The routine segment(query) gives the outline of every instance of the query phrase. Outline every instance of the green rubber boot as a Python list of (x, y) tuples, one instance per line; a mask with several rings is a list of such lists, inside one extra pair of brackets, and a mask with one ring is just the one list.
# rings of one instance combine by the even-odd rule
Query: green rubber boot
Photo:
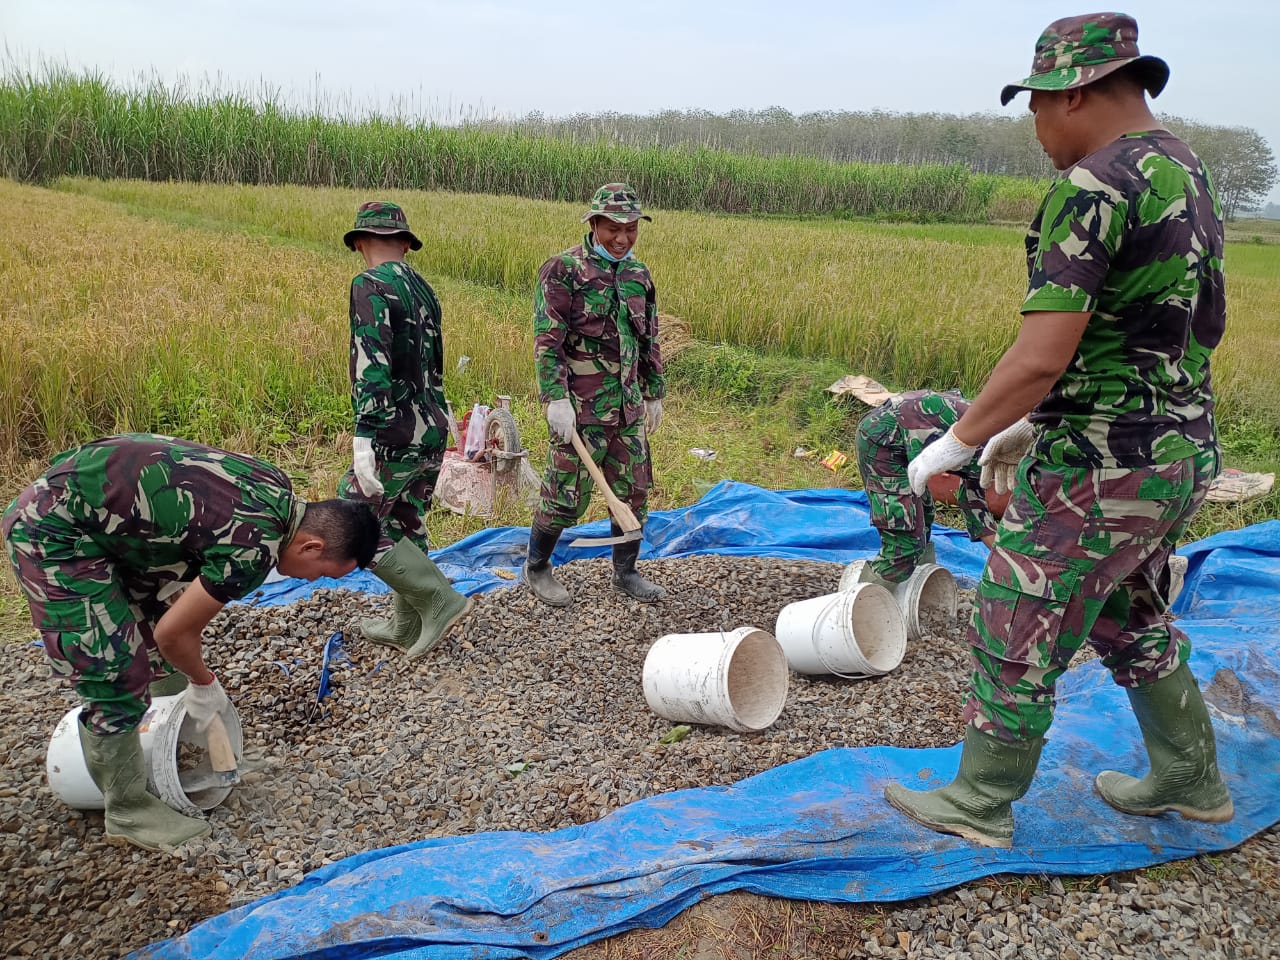
[(877, 573), (873, 567), (871, 558), (863, 561), (861, 566), (858, 570), (856, 584), (874, 584), (884, 588), (892, 593), (898, 584), (891, 582)]
[(358, 628), (362, 635), (372, 642), (406, 652), (416, 642), (421, 630), (421, 621), (416, 609), (405, 597), (398, 593), (393, 593), (393, 611), (390, 619), (367, 618), (359, 620)]
[(1026, 794), (1037, 768), (1045, 738), (1008, 742), (980, 731), (970, 725), (967, 729), (958, 773), (951, 785), (928, 791), (913, 791), (893, 782), (886, 786), (885, 795), (890, 804), (913, 819), (934, 830), (955, 835), (985, 846), (1011, 848), (1014, 824), (1011, 803)]
[(1188, 666), (1184, 663), (1171, 675), (1146, 686), (1127, 690), (1149, 755), (1151, 770), (1142, 780), (1110, 769), (1097, 774), (1094, 788), (1109, 805), (1127, 814), (1154, 816), (1172, 810), (1191, 820), (1217, 823), (1230, 821), (1234, 812), (1231, 797), (1217, 767), (1215, 738), (1201, 692)]
[(93, 781), (104, 796), (106, 837), (112, 843), (129, 843), (146, 850), (173, 851), (189, 841), (210, 833), (211, 827), (206, 821), (182, 815), (148, 792), (140, 734), (137, 729), (126, 733), (102, 735), (92, 733), (78, 723), (80, 739), (87, 767)]
[(453, 589), (449, 580), (418, 546), (406, 538), (401, 540), (373, 567), (373, 573), (393, 588), (395, 595), (392, 620), (365, 620), (360, 623), (361, 633), (369, 640), (399, 649), (411, 660), (421, 657), (436, 647), (451, 627), (473, 608), (473, 600)]
[(151, 698), (175, 696), (185, 690), (189, 684), (189, 680), (186, 675), (178, 671), (174, 671), (165, 676), (154, 680), (149, 685), (149, 694)]

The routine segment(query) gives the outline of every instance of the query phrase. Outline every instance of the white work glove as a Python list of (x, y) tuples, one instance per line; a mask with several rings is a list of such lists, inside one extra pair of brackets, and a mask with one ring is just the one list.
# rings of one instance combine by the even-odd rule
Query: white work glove
[(204, 732), (212, 722), (213, 718), (229, 706), (229, 700), (215, 675), (210, 683), (200, 686), (193, 681), (189, 683), (183, 695), (187, 715), (196, 723), (197, 731)]
[(661, 399), (644, 400), (646, 432), (650, 435), (655, 434), (661, 423), (663, 415), (662, 403)]
[(378, 478), (376, 457), (372, 449), (372, 442), (370, 438), (357, 436), (353, 440), (353, 469), (360, 491), (367, 497), (375, 497), (383, 495), (384, 487)]
[(946, 434), (923, 449), (921, 453), (908, 464), (908, 478), (913, 493), (918, 496), (923, 496), (928, 487), (928, 480), (937, 474), (954, 470), (968, 463), (973, 457), (976, 451), (975, 447), (965, 445), (955, 438), (952, 427)]
[(570, 443), (576, 427), (576, 414), (571, 400), (567, 398), (552, 401), (547, 405), (546, 416), (551, 437), (562, 443)]
[(1019, 465), (1029, 449), (1035, 433), (1034, 427), (1027, 419), (1020, 419), (987, 441), (979, 460), (981, 466), (980, 485), (984, 488), (993, 488), (997, 494), (1010, 493), (1015, 484)]

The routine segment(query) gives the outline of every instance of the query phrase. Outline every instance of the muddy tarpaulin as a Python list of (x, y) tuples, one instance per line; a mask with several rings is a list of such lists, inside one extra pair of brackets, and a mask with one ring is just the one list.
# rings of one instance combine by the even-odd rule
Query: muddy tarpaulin
[[(1270, 522), (1189, 545), (1187, 584), (1177, 606), (1195, 646), (1191, 663), (1211, 707), (1221, 766), (1235, 802), (1236, 818), (1222, 825), (1119, 815), (1092, 793), (1092, 778), (1099, 769), (1145, 770), (1145, 750), (1125, 697), (1096, 660), (1071, 669), (1059, 685), (1058, 709), (1036, 781), (1016, 809), (1014, 848), (996, 851), (933, 833), (889, 809), (881, 794), (887, 780), (936, 787), (954, 776), (960, 750), (881, 747), (827, 750), (726, 787), (679, 791), (633, 803), (594, 823), (544, 834), (506, 832), (434, 839), (357, 855), (309, 874), (298, 885), (201, 923), (184, 935), (136, 952), (134, 958), (505, 958), (547, 958), (636, 926), (658, 926), (706, 895), (737, 890), (796, 899), (855, 902), (908, 900), (995, 873), (1081, 875), (1131, 869), (1233, 847), (1280, 818), (1280, 524)], [(769, 492), (739, 484), (720, 484), (694, 508), (654, 515), (652, 556), (725, 553), (847, 560), (876, 549), (861, 496), (838, 491)], [(493, 587), (480, 576), (487, 557), (511, 569), (522, 531), (491, 531), (468, 538), (482, 547), (477, 557), (451, 547), (454, 569), (472, 572), (477, 590)], [(978, 576), (984, 551), (939, 528), (939, 560), (961, 575)]]

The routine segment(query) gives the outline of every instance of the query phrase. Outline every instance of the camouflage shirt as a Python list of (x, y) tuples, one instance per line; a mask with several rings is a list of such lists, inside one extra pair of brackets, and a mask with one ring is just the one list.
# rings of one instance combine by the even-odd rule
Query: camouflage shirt
[(303, 512), (286, 475), (267, 462), (178, 439), (147, 434), (128, 434), (100, 439), (60, 454), (24, 498), (10, 536), (38, 540), (45, 561), (58, 561), (58, 552), (109, 557), (122, 568), (122, 577), (134, 590), (143, 589), (162, 599), (182, 584), (198, 578), (210, 595), (223, 602), (241, 598), (260, 586), (279, 559), (282, 546), (292, 538)]
[(1072, 362), (1030, 417), (1039, 427), (1035, 453), (1050, 463), (1080, 467), (1137, 467), (1171, 462), (1217, 448), (1209, 357), (1224, 333), (1225, 313), (1222, 212), (1206, 169), (1187, 145), (1166, 131), (1127, 134), (1073, 165), (1049, 191), (1026, 237), (1030, 289), (1021, 310), (1088, 312), (1092, 313)]
[(382, 459), (401, 460), (426, 459), (443, 451), (447, 444), (447, 421), (443, 383), (442, 311), (431, 286), (409, 264), (393, 260), (367, 270), (352, 280), (350, 299), (350, 372), (356, 436), (371, 438)]
[(590, 235), (580, 244), (548, 260), (541, 268), (535, 299), (535, 359), (540, 399), (544, 403), (572, 396), (581, 424), (630, 425), (644, 416), (643, 400), (663, 398), (665, 385), (659, 343), (655, 286), (646, 266), (634, 257), (614, 264), (591, 251)]

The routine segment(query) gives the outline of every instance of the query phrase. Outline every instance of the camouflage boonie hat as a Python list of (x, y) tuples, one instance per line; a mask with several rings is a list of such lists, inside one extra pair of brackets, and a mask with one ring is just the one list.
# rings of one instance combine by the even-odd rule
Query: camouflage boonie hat
[(1138, 28), (1135, 19), (1123, 13), (1099, 13), (1059, 19), (1046, 28), (1037, 42), (1030, 76), (1019, 82), (1006, 85), (1001, 92), (1001, 105), (1007, 105), (1020, 90), (1058, 91), (1082, 86), (1100, 79), (1129, 64), (1138, 64), (1143, 85), (1153, 98), (1162, 91), (1169, 77), (1169, 66), (1161, 58), (1140, 55), (1137, 44)]
[(652, 218), (642, 213), (639, 199), (631, 186), (625, 183), (611, 183), (603, 186), (596, 191), (588, 211), (580, 220), (584, 223), (597, 216), (602, 216), (619, 223), (630, 223), (641, 219), (652, 222)]
[(345, 244), (350, 250), (355, 250), (354, 239), (357, 234), (362, 233), (390, 236), (402, 234), (406, 236), (412, 250), (420, 250), (423, 244), (409, 228), (406, 215), (398, 204), (384, 201), (369, 201), (361, 204), (358, 209), (353, 229), (347, 232), (343, 238)]

